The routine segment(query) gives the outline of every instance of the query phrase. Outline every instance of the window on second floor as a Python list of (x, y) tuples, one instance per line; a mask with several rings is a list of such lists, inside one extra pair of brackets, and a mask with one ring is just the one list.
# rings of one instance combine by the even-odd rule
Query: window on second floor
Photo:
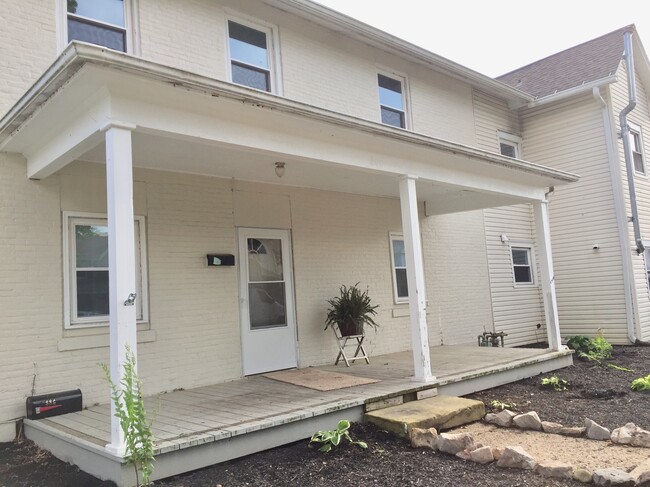
[(404, 89), (404, 79), (400, 79), (396, 77), (390, 77), (380, 73), (378, 75), (378, 86), (381, 115), (381, 123), (401, 128), (406, 128), (406, 115)]
[(228, 41), (231, 81), (235, 83), (259, 90), (270, 92), (275, 91), (272, 66), (271, 45), (272, 38), (270, 29), (262, 27), (248, 25), (230, 20), (228, 20)]
[(509, 157), (516, 158), (520, 158), (520, 152), (521, 138), (512, 134), (506, 133), (507, 132), (498, 131), (497, 133), (499, 145), (499, 150), (500, 154)]
[(87, 42), (127, 53), (127, 22), (125, 4), (125, 0), (67, 0), (66, 14), (67, 42), (75, 40)]
[(630, 142), (632, 153), (634, 168), (636, 173), (642, 174), (646, 175), (645, 161), (644, 163), (643, 145), (641, 131), (641, 127), (635, 124), (630, 124)]

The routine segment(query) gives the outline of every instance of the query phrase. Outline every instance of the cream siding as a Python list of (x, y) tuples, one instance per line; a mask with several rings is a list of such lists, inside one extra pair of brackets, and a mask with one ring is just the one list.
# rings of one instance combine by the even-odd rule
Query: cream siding
[[(604, 127), (599, 103), (589, 94), (568, 101), (527, 110), (522, 113), (522, 126), (525, 143), (525, 155), (528, 160), (581, 175), (580, 181), (571, 185), (558, 187), (550, 198), (550, 217), (559, 317), (563, 337), (575, 335), (594, 335), (600, 327), (613, 343), (627, 343), (626, 320), (622, 267)], [(592, 250), (595, 244), (599, 245), (599, 250)]]
[[(484, 235), (489, 271), (494, 326), (494, 330), (507, 332), (506, 344), (513, 346), (546, 341), (543, 304), (539, 282), (539, 275), (536, 271), (535, 286), (515, 286), (511, 258), (511, 246), (501, 241), (501, 234), (506, 234), (511, 241), (533, 246), (533, 255), (535, 255), (533, 214), (531, 205), (517, 205), (515, 206), (489, 209), (483, 210), (485, 230)], [(498, 130), (517, 136), (521, 135), (518, 112), (510, 109), (504, 101), (479, 91), (474, 90), (474, 110), (478, 147), (499, 153)], [(526, 143), (525, 139), (522, 145), (525, 149)]]
[[(650, 159), (650, 107), (646, 88), (637, 74), (636, 82), (637, 92), (637, 104), (635, 108), (628, 116), (628, 121), (641, 126), (644, 149), (644, 157), (646, 164), (646, 175), (634, 174), (635, 185), (641, 234), (644, 241), (650, 240)], [(631, 245), (631, 255), (634, 273), (635, 318), (638, 322), (641, 334), (638, 338), (644, 340), (650, 340), (650, 300), (644, 258), (635, 251), (633, 226), (629, 224), (629, 241)], [(619, 114), (628, 105), (627, 74), (624, 63), (623, 62), (617, 74), (620, 81), (611, 86), (611, 100), (617, 131), (620, 131)], [(622, 141), (619, 138), (617, 146), (620, 160), (621, 175), (626, 208), (626, 214), (631, 215), (629, 194)]]

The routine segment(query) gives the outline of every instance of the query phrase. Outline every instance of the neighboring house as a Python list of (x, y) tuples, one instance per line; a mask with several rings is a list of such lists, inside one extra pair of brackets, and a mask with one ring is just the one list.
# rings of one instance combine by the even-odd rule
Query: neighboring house
[[(498, 79), (533, 96), (535, 100), (515, 112), (512, 125), (498, 127), (506, 132), (501, 141), (501, 153), (508, 155), (522, 154), (524, 159), (579, 174), (581, 178), (578, 183), (556, 189), (549, 199), (556, 288), (562, 336), (583, 335), (594, 336), (600, 329), (612, 343), (624, 344), (650, 340), (650, 173), (647, 159), (650, 128), (650, 64), (633, 25), (631, 25), (505, 74)], [(504, 234), (514, 241), (512, 227), (524, 229), (530, 225), (529, 210), (525, 206), (516, 211), (512, 208), (485, 210), (488, 248), (498, 247), (498, 243), (490, 244), (490, 235)], [(626, 166), (620, 114), (629, 105), (627, 64), (625, 57), (625, 32), (629, 33), (631, 54), (633, 59), (636, 103), (626, 118), (629, 125), (629, 166)], [(514, 299), (506, 305), (539, 313), (539, 303)], [(490, 262), (493, 295), (498, 284), (495, 280), (494, 265)], [(496, 329), (506, 327), (495, 318)]]
[[(108, 390), (97, 362), (108, 362), (115, 380), (128, 345), (135, 351), (147, 393), (202, 386), (271, 370), (326, 364), (338, 352), (333, 337), (323, 332), (326, 302), (344, 284), (361, 283), (380, 307), (381, 331), (368, 340), (373, 355), (412, 350), (416, 380), (432, 380), (428, 346), (475, 343), (479, 332), (506, 328), (508, 346), (547, 339), (552, 350), (560, 350), (546, 201), (548, 189), (578, 180), (574, 174), (521, 160), (517, 137), (523, 136), (526, 151), (536, 140), (520, 129), (517, 108), (536, 102), (534, 97), (306, 0), (162, 2), (158, 0), (29, 0), (4, 11), (0, 48), (0, 331), (2, 338), (0, 440), (11, 439), (28, 395), (82, 387), (85, 404), (108, 403)], [(206, 254), (235, 255), (235, 267), (208, 266)], [(122, 449), (117, 419), (113, 418), (111, 452)], [(528, 299), (525, 313), (509, 310), (512, 297)], [(508, 227), (495, 223), (503, 215), (514, 215)], [(513, 210), (481, 210), (515, 205)], [(505, 155), (493, 153), (501, 142)], [(555, 156), (544, 161), (557, 166)]]

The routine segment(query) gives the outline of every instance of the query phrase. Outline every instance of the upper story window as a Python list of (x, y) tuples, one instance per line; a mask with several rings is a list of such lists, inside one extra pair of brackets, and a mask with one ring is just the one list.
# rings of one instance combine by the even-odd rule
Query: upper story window
[(75, 40), (83, 41), (102, 46), (119, 51), (128, 52), (127, 18), (124, 0), (67, 0), (66, 21), (67, 38), (66, 43)]
[(235, 83), (268, 92), (277, 92), (276, 79), (274, 75), (273, 56), (273, 32), (271, 28), (228, 20), (227, 24), (228, 30), (228, 43), (231, 80)]
[(378, 86), (381, 115), (381, 123), (401, 128), (406, 128), (406, 104), (404, 91), (405, 81), (404, 79), (378, 73)]
[(391, 232), (390, 237), (391, 257), (393, 280), (394, 299), (396, 303), (401, 303), (408, 302), (408, 288), (406, 262), (405, 249), (403, 236), (400, 234), (392, 234)]
[(635, 124), (630, 124), (630, 144), (632, 152), (634, 167), (636, 173), (644, 174), (645, 176), (646, 172), (643, 151), (643, 144), (641, 131), (641, 127)]
[(512, 134), (506, 133), (507, 132), (498, 131), (497, 133), (499, 145), (499, 150), (500, 154), (509, 157), (516, 158), (520, 158), (521, 138)]

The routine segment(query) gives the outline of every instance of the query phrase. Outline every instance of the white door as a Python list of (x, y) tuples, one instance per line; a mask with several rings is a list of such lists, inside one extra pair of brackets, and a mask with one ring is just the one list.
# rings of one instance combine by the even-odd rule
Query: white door
[(296, 328), (293, 294), (290, 239), (288, 230), (240, 228), (238, 234), (239, 245), (240, 289), (243, 368), (244, 375), (248, 375), (296, 367), (297, 363)]

